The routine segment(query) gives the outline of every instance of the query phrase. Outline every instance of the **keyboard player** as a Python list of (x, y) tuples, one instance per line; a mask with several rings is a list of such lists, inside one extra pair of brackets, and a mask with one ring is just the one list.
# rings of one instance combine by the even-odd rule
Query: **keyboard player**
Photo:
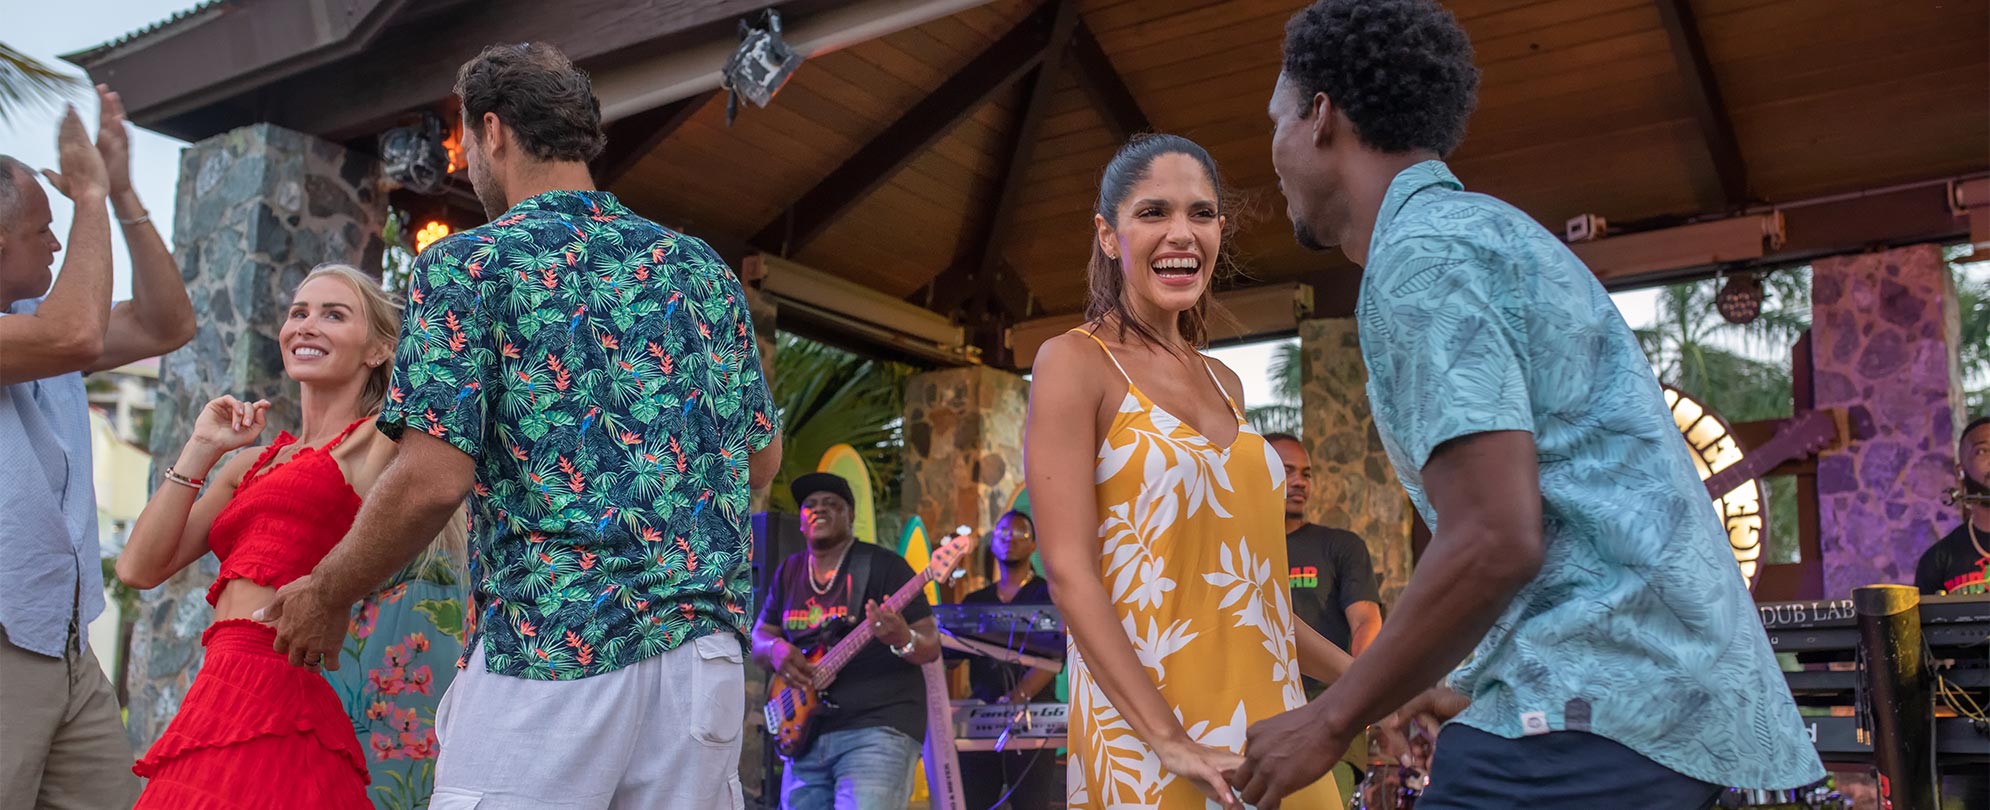
[[(963, 752), (958, 756), (967, 809), (990, 810), (1008, 791), (1006, 806), (1015, 810), (1038, 810), (1053, 806), (1058, 783), (1054, 749), (1035, 749), (1001, 752)], [(1033, 520), (1026, 514), (1013, 510), (1000, 517), (992, 533), (990, 548), (997, 568), (997, 582), (964, 597), (962, 604), (1051, 604), (1047, 582), (1035, 573), (1030, 560), (1036, 549)], [(971, 696), (985, 703), (1055, 701), (1055, 673), (974, 655), (968, 661)]]
[(1917, 563), (1914, 585), (1924, 594), (1990, 594), (1990, 415), (1969, 422), (1962, 434), (1958, 449), (1958, 464), (1961, 487), (1954, 496), (1963, 513), (1963, 519), (1956, 529), (1925, 551)]

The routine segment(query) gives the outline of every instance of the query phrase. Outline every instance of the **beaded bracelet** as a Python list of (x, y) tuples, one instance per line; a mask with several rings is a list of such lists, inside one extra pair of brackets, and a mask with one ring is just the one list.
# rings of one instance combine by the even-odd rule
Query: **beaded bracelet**
[(179, 473), (169, 466), (164, 472), (165, 480), (197, 490), (205, 486), (205, 478), (190, 478)]

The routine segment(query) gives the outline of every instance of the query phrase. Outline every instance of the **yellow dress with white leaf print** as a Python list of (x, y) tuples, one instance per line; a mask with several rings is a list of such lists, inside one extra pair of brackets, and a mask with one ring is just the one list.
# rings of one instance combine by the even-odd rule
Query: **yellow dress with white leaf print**
[[(1149, 400), (1128, 378), (1128, 390), (1099, 449), (1095, 474), (1101, 553), (1098, 572), (1141, 663), (1190, 736), (1207, 746), (1241, 752), (1249, 725), (1303, 704), (1290, 602), (1283, 519), (1284, 475), (1280, 458), (1230, 405), (1240, 431), (1228, 448), (1218, 446)], [(1207, 802), (1193, 783), (1165, 771), (1154, 751), (1136, 735), (1090, 675), (1074, 643), (1070, 650), (1069, 808), (1204, 808)], [(1330, 776), (1284, 801), (1283, 807), (1319, 810), (1341, 805)]]

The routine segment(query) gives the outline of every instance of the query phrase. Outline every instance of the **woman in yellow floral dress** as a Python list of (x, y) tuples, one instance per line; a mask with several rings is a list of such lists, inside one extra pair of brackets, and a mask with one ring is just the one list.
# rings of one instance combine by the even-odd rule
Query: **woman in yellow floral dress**
[[(1217, 169), (1202, 147), (1174, 135), (1139, 136), (1120, 150), (1104, 172), (1097, 206), (1086, 326), (1046, 342), (1037, 355), (1025, 444), (1027, 479), (1049, 581), (1071, 635), (1069, 807), (1076, 808), (1202, 808), (1212, 803), (1239, 806), (1223, 775), (1239, 763), (1248, 725), (1304, 704), (1300, 673), (1331, 683), (1349, 662), (1346, 655), (1293, 616), (1288, 591), (1282, 504), (1284, 468), (1270, 446), (1242, 419), (1241, 383), (1233, 372), (1200, 354), (1225, 224)], [(1331, 779), (1285, 799), (1284, 807), (1322, 810), (1340, 805)]]

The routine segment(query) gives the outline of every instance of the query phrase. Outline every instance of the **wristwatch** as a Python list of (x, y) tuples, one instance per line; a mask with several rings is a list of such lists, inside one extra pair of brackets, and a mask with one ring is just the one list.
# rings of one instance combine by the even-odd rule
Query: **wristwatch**
[(889, 646), (889, 650), (896, 656), (903, 658), (913, 652), (918, 642), (918, 637), (915, 630), (909, 634), (907, 642), (903, 646), (893, 645)]

